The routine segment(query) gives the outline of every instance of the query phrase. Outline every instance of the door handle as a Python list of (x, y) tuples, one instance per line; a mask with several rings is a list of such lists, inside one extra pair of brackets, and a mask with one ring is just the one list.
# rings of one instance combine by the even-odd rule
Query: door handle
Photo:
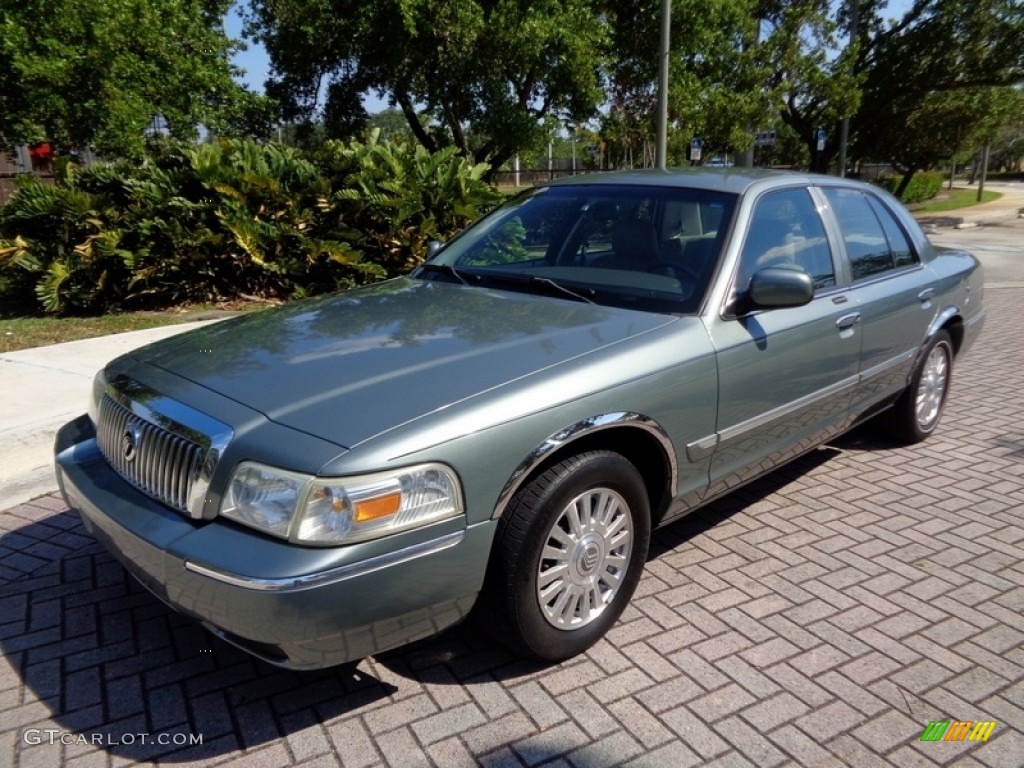
[(835, 322), (836, 327), (840, 330), (845, 330), (850, 328), (860, 322), (861, 316), (859, 312), (854, 312), (840, 317)]
[(919, 293), (917, 297), (919, 301), (923, 302), (927, 302), (935, 296), (935, 290), (932, 288), (926, 288)]

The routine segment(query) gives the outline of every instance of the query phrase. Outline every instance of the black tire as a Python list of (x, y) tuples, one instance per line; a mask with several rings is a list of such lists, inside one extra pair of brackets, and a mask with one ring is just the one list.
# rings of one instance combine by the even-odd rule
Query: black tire
[(939, 422), (948, 396), (951, 379), (954, 355), (951, 338), (947, 331), (943, 330), (938, 332), (924, 349), (922, 356), (908, 386), (888, 414), (882, 414), (887, 430), (893, 437), (906, 444), (919, 443), (933, 433)]
[(600, 639), (615, 622), (631, 597), (642, 574), (650, 537), (650, 513), (646, 487), (637, 469), (621, 455), (603, 450), (573, 456), (555, 465), (520, 489), (510, 502), (501, 519), (482, 601), (488, 624), (499, 640), (518, 654), (548, 662), (560, 661), (581, 653)]

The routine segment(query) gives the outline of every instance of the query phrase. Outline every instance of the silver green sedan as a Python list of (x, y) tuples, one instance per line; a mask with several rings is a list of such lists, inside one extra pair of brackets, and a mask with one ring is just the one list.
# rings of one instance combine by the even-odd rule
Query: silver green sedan
[(528, 190), (475, 223), (407, 277), (202, 328), (118, 358), (96, 377), (90, 412), (62, 428), (57, 440), (57, 473), (65, 497), (91, 532), (153, 593), (224, 639), (272, 663), (301, 669), (339, 664), (432, 635), (474, 613), (516, 652), (544, 660), (565, 659), (591, 646), (614, 624), (641, 578), (652, 527), (665, 525), (871, 417), (905, 443), (923, 440), (938, 427), (955, 359), (974, 340), (984, 317), (981, 269), (968, 253), (935, 248), (897, 201), (876, 188), (835, 178), (730, 170), (592, 175)]

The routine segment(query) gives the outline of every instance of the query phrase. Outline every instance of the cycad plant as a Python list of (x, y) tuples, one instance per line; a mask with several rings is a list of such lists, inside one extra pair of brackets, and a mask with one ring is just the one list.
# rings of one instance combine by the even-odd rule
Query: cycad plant
[(84, 312), (242, 297), (288, 298), (326, 292), (404, 273), (423, 260), (429, 240), (446, 240), (500, 198), (483, 179), (485, 166), (474, 166), (449, 149), (432, 155), (419, 146), (381, 143), (375, 133), (366, 143), (330, 143), (312, 156), (296, 149), (246, 140), (223, 140), (201, 145), (169, 144), (137, 164), (124, 161), (97, 164), (82, 170), (70, 164), (51, 186), (29, 177), (0, 211), (0, 297), (33, 298), (46, 312)]
[(378, 130), (364, 143), (328, 142), (321, 151), (320, 160), (333, 181), (334, 193), (320, 203), (337, 231), (362, 249), (368, 258), (381, 265), (392, 275), (405, 273), (423, 261), (430, 240), (446, 240), (499, 201), (501, 197), (483, 179), (487, 165), (472, 165), (451, 147), (432, 154), (421, 146), (403, 142), (381, 143)]
[(274, 144), (260, 145), (250, 141), (224, 141), (195, 147), (187, 155), (197, 179), (207, 191), (206, 200), (213, 204), (213, 212), (228, 241), (207, 268), (213, 268), (218, 264), (231, 267), (231, 278), (237, 287), (239, 269), (249, 278), (242, 280), (253, 293), (274, 293), (280, 295), (317, 293), (379, 278), (383, 274), (380, 268), (362, 260), (362, 254), (343, 238), (324, 233), (318, 203), (329, 191), (328, 183), (318, 168), (295, 149)]
[(66, 179), (54, 185), (45, 184), (34, 177), (26, 177), (8, 203), (0, 211), (0, 235), (9, 235), (8, 247), (0, 249), (0, 267), (4, 273), (7, 290), (22, 290), (30, 280), (39, 305), (46, 311), (91, 311), (121, 299), (131, 271), (125, 260), (131, 255), (121, 246), (122, 231), (118, 225), (117, 211), (109, 206), (105, 198), (82, 190)]

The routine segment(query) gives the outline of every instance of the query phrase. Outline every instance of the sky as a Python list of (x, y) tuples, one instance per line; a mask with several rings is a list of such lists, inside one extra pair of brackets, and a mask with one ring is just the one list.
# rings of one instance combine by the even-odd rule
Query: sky
[[(251, 91), (263, 94), (264, 84), (270, 72), (270, 66), (268, 54), (262, 45), (252, 40), (244, 40), (248, 50), (237, 53), (233, 58), (233, 64), (246, 71), (241, 80)], [(229, 38), (243, 40), (243, 23), (238, 11), (239, 7), (237, 3), (225, 18), (225, 31)], [(389, 105), (374, 94), (365, 94), (363, 99), (364, 107), (372, 114), (386, 109)]]
[[(247, 40), (248, 50), (237, 53), (233, 59), (233, 63), (246, 71), (241, 81), (258, 94), (263, 92), (263, 84), (269, 73), (270, 66), (267, 54), (263, 46), (253, 41)], [(242, 20), (238, 12), (238, 6), (235, 5), (225, 19), (225, 31), (229, 38), (236, 39), (242, 39)]]

